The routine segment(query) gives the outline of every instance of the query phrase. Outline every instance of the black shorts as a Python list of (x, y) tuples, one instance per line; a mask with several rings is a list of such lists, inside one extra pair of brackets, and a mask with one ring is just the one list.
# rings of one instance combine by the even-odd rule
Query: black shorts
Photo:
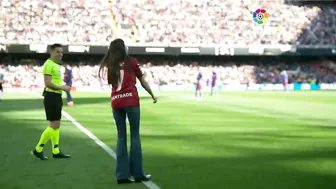
[(62, 99), (61, 94), (50, 92), (45, 92), (44, 97), (44, 106), (45, 110), (46, 118), (48, 121), (60, 121), (62, 116), (62, 109), (63, 103)]
[(0, 83), (0, 89), (2, 92), (3, 88), (2, 83)]

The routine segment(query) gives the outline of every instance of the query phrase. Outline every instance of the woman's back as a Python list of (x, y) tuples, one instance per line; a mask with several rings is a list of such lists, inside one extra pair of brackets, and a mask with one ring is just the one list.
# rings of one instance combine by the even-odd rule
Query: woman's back
[[(117, 148), (117, 157), (116, 176), (118, 184), (147, 181), (151, 180), (151, 175), (145, 175), (142, 166), (142, 152), (139, 129), (140, 129), (140, 105), (138, 93), (136, 87), (136, 79), (138, 78), (142, 86), (151, 96), (153, 100), (153, 104), (157, 102), (157, 99), (152, 92), (149, 85), (145, 80), (137, 60), (128, 56), (124, 42), (122, 39), (115, 39), (110, 44), (109, 50), (105, 55), (100, 64), (99, 75), (102, 73), (107, 74), (109, 84), (112, 84), (111, 99), (113, 116), (115, 121), (118, 133)], [(131, 130), (131, 141), (130, 158), (128, 158), (127, 144), (126, 117), (128, 118)], [(135, 180), (134, 181), (129, 178), (133, 176)], [(107, 72), (104, 72), (105, 68), (107, 68)]]
[[(132, 58), (129, 59), (120, 63), (120, 76), (118, 84), (112, 85), (112, 91), (111, 95), (112, 101), (112, 108), (114, 109), (118, 109), (130, 106), (139, 106), (140, 103), (138, 94), (135, 84), (136, 86), (136, 80), (137, 78), (141, 78), (143, 74), (138, 63), (136, 59)], [(109, 80), (111, 79), (110, 77)]]

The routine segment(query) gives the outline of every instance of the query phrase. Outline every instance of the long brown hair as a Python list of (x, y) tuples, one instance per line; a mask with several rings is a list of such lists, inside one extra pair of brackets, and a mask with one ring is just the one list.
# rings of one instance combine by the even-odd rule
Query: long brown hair
[[(120, 63), (124, 61), (128, 66), (126, 67), (130, 68), (129, 61), (127, 60), (131, 59), (127, 53), (126, 47), (123, 40), (118, 38), (118, 39), (113, 40), (110, 44), (109, 49), (102, 60), (100, 61), (99, 76), (100, 78), (104, 78), (107, 73), (108, 83), (113, 85), (117, 84), (120, 80)], [(104, 69), (107, 68), (107, 70)]]

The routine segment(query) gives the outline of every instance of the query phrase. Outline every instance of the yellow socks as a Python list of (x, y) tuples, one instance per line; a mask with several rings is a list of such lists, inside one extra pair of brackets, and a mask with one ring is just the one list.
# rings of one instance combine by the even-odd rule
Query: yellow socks
[(42, 134), (40, 139), (36, 147), (35, 148), (37, 152), (42, 152), (44, 146), (48, 141), (50, 138), (52, 142), (52, 153), (54, 154), (58, 154), (60, 152), (59, 149), (59, 131), (60, 133), (59, 129), (54, 130), (54, 129), (48, 126), (44, 131)]
[(51, 136), (52, 146), (52, 153), (54, 154), (58, 154), (60, 152), (59, 147), (59, 134), (60, 130), (58, 129), (54, 130), (54, 131)]
[(44, 131), (42, 134), (40, 139), (36, 147), (35, 148), (37, 152), (42, 152), (43, 150), (44, 145), (46, 144), (51, 136), (51, 134), (52, 134), (54, 130), (50, 127), (48, 126)]

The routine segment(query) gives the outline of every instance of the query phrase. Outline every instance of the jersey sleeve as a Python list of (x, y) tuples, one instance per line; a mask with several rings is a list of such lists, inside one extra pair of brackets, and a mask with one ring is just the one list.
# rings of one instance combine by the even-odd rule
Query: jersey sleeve
[(131, 59), (132, 67), (135, 73), (137, 78), (141, 78), (143, 75), (143, 73), (137, 60), (135, 59)]
[(47, 62), (46, 62), (43, 67), (43, 71), (42, 71), (44, 75), (52, 75), (52, 65)]

